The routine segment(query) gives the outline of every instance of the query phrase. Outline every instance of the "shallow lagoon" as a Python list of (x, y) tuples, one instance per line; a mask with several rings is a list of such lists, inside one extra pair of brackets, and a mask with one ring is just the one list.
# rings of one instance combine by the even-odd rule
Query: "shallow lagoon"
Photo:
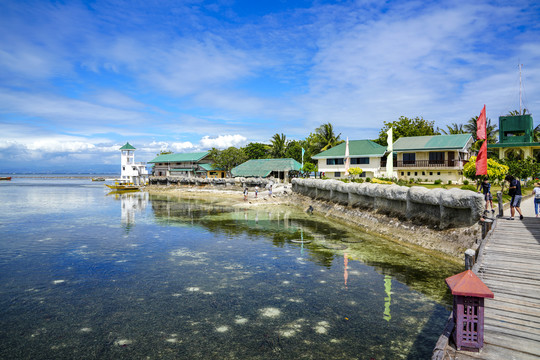
[(292, 207), (242, 209), (219, 206), (206, 202), (137, 193), (108, 196), (104, 186), (85, 179), (15, 179), (0, 186), (0, 358), (53, 359), (135, 358), (228, 359), (400, 359), (428, 359), (449, 313), (450, 300), (444, 285), (444, 278), (461, 271), (460, 267), (323, 218), (308, 215)]

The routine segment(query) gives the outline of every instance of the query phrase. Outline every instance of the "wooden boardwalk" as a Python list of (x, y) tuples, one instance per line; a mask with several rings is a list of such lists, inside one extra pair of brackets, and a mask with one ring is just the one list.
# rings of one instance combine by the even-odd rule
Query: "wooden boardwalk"
[(477, 275), (495, 294), (495, 299), (485, 299), (485, 326), (484, 347), (480, 353), (454, 352), (455, 359), (514, 359), (518, 360), (540, 359), (540, 218), (536, 218), (529, 208), (524, 207), (531, 201), (525, 201), (522, 207), (526, 217), (522, 220), (508, 220), (504, 218), (498, 220), (495, 228), (486, 243), (481, 256), (477, 265)]

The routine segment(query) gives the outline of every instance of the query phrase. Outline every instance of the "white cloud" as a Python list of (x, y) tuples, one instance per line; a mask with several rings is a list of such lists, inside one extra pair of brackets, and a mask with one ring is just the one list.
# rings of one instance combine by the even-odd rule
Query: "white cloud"
[(247, 138), (241, 135), (237, 134), (235, 135), (220, 135), (215, 138), (210, 138), (210, 136), (204, 136), (200, 141), (201, 146), (208, 149), (214, 147), (221, 149), (227, 148), (233, 146), (238, 147), (246, 144)]

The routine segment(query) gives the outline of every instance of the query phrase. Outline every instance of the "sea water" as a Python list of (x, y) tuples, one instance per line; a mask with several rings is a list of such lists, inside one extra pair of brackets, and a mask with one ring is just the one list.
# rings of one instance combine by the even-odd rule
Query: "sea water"
[(111, 194), (104, 185), (84, 178), (65, 178), (47, 179), (14, 177), (12, 181), (0, 183), (0, 359), (413, 359), (428, 359), (449, 314), (450, 299), (443, 279), (460, 271), (460, 267), (410, 248), (289, 206), (247, 208), (218, 205), (211, 202), (150, 195), (146, 192)]

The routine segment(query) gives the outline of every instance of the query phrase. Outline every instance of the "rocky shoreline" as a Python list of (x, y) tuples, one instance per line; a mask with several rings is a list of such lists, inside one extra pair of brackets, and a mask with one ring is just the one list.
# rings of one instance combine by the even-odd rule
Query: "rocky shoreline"
[(366, 232), (371, 233), (408, 246), (419, 246), (426, 250), (433, 251), (434, 256), (439, 255), (452, 261), (461, 262), (463, 257), (463, 252), (468, 248), (474, 248), (477, 240), (481, 235), (481, 227), (477, 224), (470, 226), (441, 230), (436, 227), (400, 218), (390, 216), (371, 210), (366, 210), (314, 199), (293, 192), (290, 185), (275, 184), (270, 197), (267, 189), (261, 189), (256, 199), (253, 188), (249, 189), (248, 200), (244, 202), (242, 189), (237, 186), (224, 187), (219, 189), (199, 186), (164, 186), (154, 185), (148, 186), (144, 189), (151, 194), (173, 196), (179, 198), (199, 199), (221, 205), (248, 208), (253, 207), (292, 206), (299, 207), (305, 211), (311, 206), (315, 214), (336, 220), (359, 228)]

